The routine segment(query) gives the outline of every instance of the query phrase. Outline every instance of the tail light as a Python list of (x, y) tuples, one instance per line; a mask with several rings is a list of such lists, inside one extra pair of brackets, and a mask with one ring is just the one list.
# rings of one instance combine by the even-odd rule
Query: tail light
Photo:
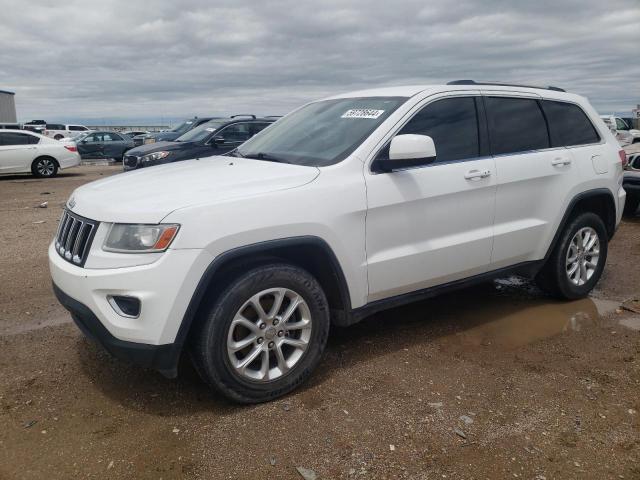
[(68, 145), (64, 145), (64, 148), (71, 152), (77, 152), (77, 148), (76, 146)]
[(622, 167), (624, 168), (627, 166), (628, 162), (627, 158), (626, 153), (625, 151), (621, 149), (618, 153), (620, 158)]

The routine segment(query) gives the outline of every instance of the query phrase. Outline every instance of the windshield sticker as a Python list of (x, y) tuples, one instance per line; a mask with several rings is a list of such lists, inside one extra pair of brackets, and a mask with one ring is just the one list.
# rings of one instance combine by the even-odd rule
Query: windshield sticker
[(340, 118), (347, 118), (370, 119), (376, 119), (381, 116), (384, 112), (384, 110), (370, 109), (350, 109), (343, 114)]

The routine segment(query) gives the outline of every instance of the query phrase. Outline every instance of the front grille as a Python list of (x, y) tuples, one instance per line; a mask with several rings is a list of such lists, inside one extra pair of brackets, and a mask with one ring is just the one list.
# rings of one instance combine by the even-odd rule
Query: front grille
[(55, 247), (62, 258), (76, 265), (83, 266), (85, 262), (94, 236), (99, 223), (77, 215), (65, 210), (60, 221), (55, 241)]
[(133, 169), (137, 167), (138, 165), (138, 157), (134, 155), (125, 155), (123, 162), (123, 167), (129, 169)]

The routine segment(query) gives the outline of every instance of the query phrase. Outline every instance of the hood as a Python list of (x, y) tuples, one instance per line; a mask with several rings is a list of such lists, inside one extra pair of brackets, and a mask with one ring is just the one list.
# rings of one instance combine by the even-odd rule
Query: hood
[(147, 154), (156, 152), (161, 151), (169, 151), (178, 150), (183, 148), (187, 145), (189, 145), (194, 142), (179, 142), (162, 141), (149, 144), (144, 144), (127, 151), (127, 155), (142, 156)]
[(174, 210), (200, 204), (210, 204), (234, 198), (247, 197), (301, 186), (314, 180), (319, 174), (318, 168), (232, 157), (215, 156), (202, 159), (167, 164), (120, 174), (84, 185), (74, 191), (67, 205), (73, 205), (72, 211), (82, 216), (99, 221), (129, 223), (157, 223)]

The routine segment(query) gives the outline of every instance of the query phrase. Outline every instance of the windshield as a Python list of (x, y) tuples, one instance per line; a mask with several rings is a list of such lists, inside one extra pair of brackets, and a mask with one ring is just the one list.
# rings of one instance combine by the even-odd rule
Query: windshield
[(372, 97), (370, 98), (346, 98), (322, 101), (309, 104), (279, 120), (240, 146), (235, 153), (244, 157), (276, 161), (308, 166), (328, 166), (342, 161), (358, 147), (378, 126), (407, 99), (403, 97)]
[(190, 129), (191, 129), (194, 122), (195, 121), (189, 120), (188, 120), (170, 130), (172, 132), (174, 132), (182, 134), (186, 132)]
[(74, 139), (77, 142), (82, 140), (90, 134), (92, 132), (85, 132), (76, 136)]
[(216, 121), (210, 121), (203, 124), (199, 126), (194, 128), (176, 139), (176, 141), (181, 142), (191, 142), (202, 141), (210, 135), (222, 125), (227, 122), (218, 120)]

